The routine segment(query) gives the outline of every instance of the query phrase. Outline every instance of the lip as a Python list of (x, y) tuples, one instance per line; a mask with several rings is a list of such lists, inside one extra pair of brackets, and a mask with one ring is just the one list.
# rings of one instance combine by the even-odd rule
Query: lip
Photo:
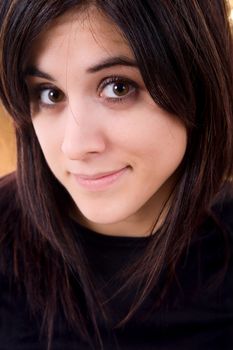
[(127, 167), (115, 171), (109, 172), (100, 173), (93, 175), (74, 174), (75, 179), (80, 186), (91, 191), (95, 191), (107, 189), (109, 187), (114, 183), (118, 181), (129, 169), (128, 165)]

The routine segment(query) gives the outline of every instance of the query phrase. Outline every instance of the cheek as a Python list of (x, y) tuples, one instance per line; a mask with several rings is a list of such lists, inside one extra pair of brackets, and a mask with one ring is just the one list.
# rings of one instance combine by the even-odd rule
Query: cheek
[(183, 158), (187, 144), (187, 133), (185, 127), (179, 123), (176, 119), (170, 118), (161, 118), (153, 116), (153, 119), (149, 119), (147, 123), (141, 123), (140, 127), (132, 127), (124, 136), (122, 143), (127, 151), (135, 157), (135, 161), (140, 160), (141, 166), (150, 167), (158, 170), (162, 167), (167, 167), (173, 169), (177, 167)]
[[(144, 194), (149, 197), (153, 193), (157, 192), (160, 187), (170, 179), (172, 184), (175, 179), (175, 173), (182, 161), (186, 150), (187, 142), (187, 133), (185, 128), (180, 125), (167, 125), (167, 128), (151, 128), (148, 133), (141, 136), (138, 140), (138, 147), (136, 152), (135, 165), (135, 175), (139, 174), (135, 179), (137, 183), (135, 187), (142, 189)], [(141, 187), (143, 183), (143, 189)]]
[(43, 153), (48, 164), (51, 169), (53, 170), (57, 168), (60, 155), (60, 147), (62, 140), (62, 136), (63, 138), (62, 132), (60, 131), (56, 128), (51, 127), (51, 124), (46, 122), (41, 119), (38, 118), (33, 121), (33, 126), (36, 134)]
[(169, 168), (174, 169), (179, 165), (183, 158), (186, 150), (187, 144), (187, 134), (186, 130), (182, 125), (171, 123), (167, 123), (166, 127), (162, 129), (158, 135), (156, 135), (155, 146), (156, 153), (157, 159), (159, 159), (163, 164)]

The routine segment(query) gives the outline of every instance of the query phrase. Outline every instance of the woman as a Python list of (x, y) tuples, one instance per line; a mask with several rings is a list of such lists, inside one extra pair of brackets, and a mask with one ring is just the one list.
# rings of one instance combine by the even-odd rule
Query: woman
[(1, 349), (233, 349), (232, 214), (233, 208), (232, 195), (233, 143), (232, 40), (224, 1), (214, 0), (207, 4), (205, 0), (175, 1), (104, 1), (4, 0), (0, 6), (1, 40), (1, 64), (0, 93), (2, 102), (14, 120), (17, 140), (18, 162), (17, 172), (1, 179), (0, 203), (1, 281)]

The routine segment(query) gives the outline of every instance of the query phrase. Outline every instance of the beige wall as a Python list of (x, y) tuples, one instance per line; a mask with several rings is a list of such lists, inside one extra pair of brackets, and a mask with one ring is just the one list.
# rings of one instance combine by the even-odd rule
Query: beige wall
[(9, 117), (4, 110), (0, 107), (0, 176), (1, 176), (10, 172), (14, 170), (16, 165), (16, 156), (15, 141), (14, 132), (11, 121)]

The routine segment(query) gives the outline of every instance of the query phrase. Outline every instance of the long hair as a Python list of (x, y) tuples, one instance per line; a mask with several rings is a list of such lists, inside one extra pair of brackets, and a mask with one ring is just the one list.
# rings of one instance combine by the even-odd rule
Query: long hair
[[(13, 258), (14, 276), (22, 282), (28, 292), (28, 298), (32, 308), (43, 313), (50, 346), (53, 332), (53, 323), (58, 307), (62, 307), (65, 316), (70, 323), (75, 326), (83, 337), (90, 338), (90, 332), (94, 331), (95, 337), (94, 343), (101, 345), (97, 316), (99, 310), (108, 323), (108, 314), (103, 306), (103, 299), (95, 290), (91, 273), (82, 245), (77, 239), (68, 213), (72, 205), (72, 200), (66, 190), (56, 179), (48, 167), (32, 126), (28, 94), (24, 75), (25, 67), (32, 44), (38, 36), (54, 19), (70, 10), (88, 10), (88, 6), (95, 6), (116, 24), (132, 49), (145, 84), (154, 101), (162, 108), (178, 117), (186, 127), (188, 134), (188, 145), (180, 170), (178, 180), (172, 194), (170, 209), (160, 230), (150, 237), (149, 243), (140, 259), (126, 269), (118, 293), (127, 293), (130, 287), (137, 285), (137, 291), (134, 302), (121, 320), (121, 324), (127, 322), (160, 279), (162, 271), (166, 271), (166, 282), (160, 292), (161, 296), (168, 286), (168, 281), (174, 277), (175, 267), (224, 183), (232, 177), (233, 161), (233, 92), (232, 39), (228, 18), (227, 5), (224, 1), (214, 0), (167, 1), (139, 0), (98, 0), (94, 1), (76, 0), (12, 0), (3, 0), (0, 5), (0, 97), (5, 107), (14, 120), (16, 130), (18, 162), (16, 176), (17, 205), (21, 213), (19, 226), (13, 240)], [(74, 285), (78, 285), (80, 292), (80, 300), (85, 301), (84, 311), (75, 301)]]

